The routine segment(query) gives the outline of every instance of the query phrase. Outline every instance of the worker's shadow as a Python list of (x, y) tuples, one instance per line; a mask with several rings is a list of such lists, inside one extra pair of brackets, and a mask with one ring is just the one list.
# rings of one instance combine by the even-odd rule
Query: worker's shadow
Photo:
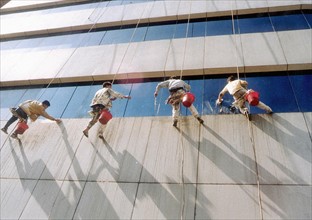
[[(284, 118), (278, 114), (274, 114), (270, 117), (265, 117), (262, 115), (254, 115), (253, 118), (254, 123), (252, 124), (255, 126), (273, 139), (277, 142), (286, 147), (300, 157), (311, 164), (312, 163), (311, 152), (312, 144), (308, 128), (305, 123), (304, 118), (300, 119), (304, 123), (297, 123), (305, 126), (301, 127), (303, 128), (299, 128), (292, 123), (287, 119), (286, 114)], [(300, 114), (302, 114), (298, 113), (298, 118)]]
[[(61, 206), (66, 206), (70, 210), (74, 210), (75, 204), (69, 201), (66, 195), (62, 191), (58, 183), (53, 179), (49, 179), (49, 181), (40, 181), (41, 175), (45, 172), (48, 176), (52, 176), (52, 175), (47, 168), (45, 162), (41, 159), (36, 160), (31, 164), (26, 156), (24, 144), (19, 140), (18, 144), (21, 156), (19, 156), (13, 146), (13, 145), (10, 139), (9, 143), (14, 162), (20, 179), (21, 184), (24, 190), (31, 192), (31, 198), (36, 200), (36, 204), (39, 204), (44, 213), (48, 216), (53, 218), (53, 215), (58, 215), (56, 206), (51, 207), (47, 205), (48, 197), (53, 197), (52, 194), (57, 194), (56, 200), (58, 197), (62, 202)], [(20, 217), (25, 211), (28, 218), (30, 211), (35, 206), (28, 206), (27, 210), (25, 209), (21, 210), (21, 213), (17, 213)], [(74, 191), (82, 190), (76, 187), (75, 187), (73, 183), (70, 183)], [(42, 189), (46, 190), (43, 196)], [(22, 180), (23, 179), (28, 179), (28, 181)]]

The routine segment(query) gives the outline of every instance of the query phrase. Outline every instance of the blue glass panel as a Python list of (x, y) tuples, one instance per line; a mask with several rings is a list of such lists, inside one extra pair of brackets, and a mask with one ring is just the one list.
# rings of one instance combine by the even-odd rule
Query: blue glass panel
[(154, 116), (155, 114), (154, 98), (154, 94), (155, 88), (157, 84), (156, 82), (147, 82), (143, 83), (135, 83), (132, 85), (131, 94), (132, 99), (129, 101), (126, 110), (125, 116), (127, 117), (131, 117), (136, 116), (136, 117), (149, 116)]
[(51, 88), (48, 88), (43, 91), (43, 94), (42, 94), (38, 97), (39, 101), (48, 100), (51, 104), (51, 105), (47, 110), (48, 114), (49, 114), (54, 117), (59, 118), (61, 117), (70, 99), (71, 98), (76, 87), (63, 87), (57, 88), (59, 87), (55, 87)]
[(274, 27), (276, 31), (294, 30), (305, 29), (309, 29), (307, 22), (302, 14), (289, 14), (285, 13), (284, 15), (271, 15), (271, 19)]
[(44, 39), (38, 47), (38, 49), (44, 49), (48, 50), (51, 49), (70, 48), (74, 48), (81, 45), (82, 44), (84, 39), (86, 39), (87, 35), (85, 33), (81, 33), (79, 34), (67, 35), (53, 36), (44, 38)]
[(245, 16), (241, 16), (238, 20), (240, 33), (247, 33), (264, 32), (268, 32), (273, 31), (273, 28), (269, 18), (267, 14), (256, 14), (257, 17)]
[[(131, 98), (130, 100), (126, 99), (115, 99), (117, 100), (113, 101), (113, 107), (111, 108), (111, 112), (114, 118), (115, 117), (123, 117), (127, 106), (128, 102), (131, 102)], [(112, 88), (115, 91), (124, 95), (129, 95), (131, 90), (131, 84), (114, 84)]]
[(311, 29), (312, 27), (312, 13), (310, 12), (304, 12), (304, 16), (308, 22), (308, 23)]
[(206, 21), (197, 21), (199, 22), (194, 22), (190, 23), (192, 24), (192, 37), (198, 37), (205, 36), (206, 28)]
[(122, 29), (118, 30), (113, 30), (107, 31), (101, 43), (102, 45), (105, 44), (112, 44), (125, 43), (130, 42), (131, 37), (134, 30), (135, 29)]
[(98, 32), (93, 32), (87, 33), (85, 37), (83, 39), (80, 46), (91, 46), (100, 45), (100, 43), (106, 32), (107, 31), (100, 31)]
[[(173, 38), (175, 39), (180, 38), (184, 38), (186, 37), (187, 25), (189, 24), (185, 23), (179, 23), (179, 21), (177, 25), (176, 23), (174, 35)], [(189, 32), (190, 34), (190, 29)]]
[(111, 6), (122, 5), (123, 0), (113, 0), (109, 1), (107, 6)]
[[(169, 96), (169, 92), (168, 88), (162, 88), (158, 93), (158, 95), (156, 99), (154, 99), (154, 105), (155, 111), (154, 109), (155, 114), (153, 115), (158, 116), (171, 116), (172, 114), (172, 109), (171, 105), (167, 104), (166, 105), (166, 101)], [(153, 93), (154, 95), (155, 89), (156, 87), (159, 82), (156, 82), (155, 87), (152, 89), (154, 90)]]
[(19, 40), (11, 40), (13, 41), (1, 42), (0, 43), (0, 47), (1, 51), (4, 50), (10, 50), (15, 48), (20, 42)]
[(175, 26), (175, 24), (168, 24), (164, 25), (160, 25), (150, 26), (148, 27), (145, 39), (146, 41), (151, 40), (169, 39), (170, 39), (173, 37)]
[(35, 38), (31, 39), (27, 39), (21, 40), (20, 41), (16, 46), (15, 49), (23, 49), (28, 50), (28, 49), (30, 50), (34, 48), (37, 48), (43, 40), (45, 38)]
[(91, 116), (88, 113), (89, 110), (91, 110), (90, 106), (92, 98), (93, 98), (96, 91), (103, 87), (100, 85), (98, 86), (78, 86), (68, 104), (63, 114), (62, 113), (62, 118), (87, 118)]
[[(267, 105), (271, 107), (274, 112), (299, 112), (298, 108), (294, 94), (290, 84), (289, 79), (286, 74), (281, 76), (269, 76), (249, 77), (247, 78), (248, 84), (248, 88), (260, 92), (260, 101)], [(256, 107), (251, 107), (251, 113), (265, 113), (264, 111)]]
[(144, 41), (146, 35), (147, 29), (147, 27), (139, 27), (135, 29), (134, 35), (131, 41), (132, 42), (139, 42)]
[[(191, 91), (190, 92), (195, 95), (195, 100), (193, 104), (195, 108), (196, 108), (200, 115), (201, 115), (203, 111), (203, 107), (204, 91), (204, 80), (200, 79), (201, 80), (191, 80), (187, 82), (191, 87)], [(191, 113), (187, 108), (186, 113), (187, 115), (191, 115)], [(184, 106), (182, 105), (183, 107), (181, 108), (184, 108)]]
[(312, 92), (311, 88), (312, 82), (312, 75), (294, 75), (290, 76), (291, 83), (293, 87), (297, 102), (298, 102), (299, 108), (301, 112), (311, 112), (312, 110)]
[(10, 107), (17, 107), (20, 103), (24, 94), (25, 94), (26, 90), (27, 89), (15, 89), (13, 90), (1, 90), (0, 93), (1, 100), (0, 104), (1, 108), (0, 113), (1, 120), (8, 120), (11, 116), (11, 114), (9, 110)]
[(208, 19), (207, 21), (206, 32), (206, 36), (224, 35), (228, 35), (233, 33), (232, 28), (232, 22), (231, 18), (226, 18), (228, 19), (217, 19), (219, 20), (213, 19)]
[(223, 113), (228, 114), (230, 113), (229, 109), (232, 104), (233, 100), (233, 97), (227, 93), (223, 96), (223, 102), (221, 106), (217, 106), (216, 103), (219, 93), (224, 87), (227, 83), (225, 78), (218, 78), (216, 79), (205, 79), (204, 84), (204, 89), (203, 114), (216, 114)]

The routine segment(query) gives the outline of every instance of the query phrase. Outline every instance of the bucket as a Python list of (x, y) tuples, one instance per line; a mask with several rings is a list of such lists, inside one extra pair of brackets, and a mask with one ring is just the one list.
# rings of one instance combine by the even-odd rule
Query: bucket
[(186, 93), (185, 93), (182, 99), (182, 103), (185, 107), (189, 108), (187, 107), (190, 107), (195, 100), (195, 97), (192, 93), (188, 92)]
[(258, 105), (259, 101), (259, 93), (255, 91), (251, 90), (248, 90), (245, 96), (245, 98), (251, 106), (255, 106)]
[(108, 123), (108, 121), (112, 119), (112, 114), (107, 110), (103, 110), (102, 109), (101, 114), (99, 118), (99, 122), (104, 125)]
[(29, 128), (27, 124), (23, 121), (24, 122), (19, 122), (17, 125), (17, 127), (15, 131), (16, 134), (22, 134)]

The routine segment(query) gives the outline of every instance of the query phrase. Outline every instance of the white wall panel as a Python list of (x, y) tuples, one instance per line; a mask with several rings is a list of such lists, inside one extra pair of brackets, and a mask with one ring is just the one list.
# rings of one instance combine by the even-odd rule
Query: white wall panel
[(235, 7), (233, 8), (238, 9), (240, 9), (236, 12), (239, 14), (250, 13), (263, 13), (268, 12), (268, 4), (267, 0), (256, 0), (258, 1), (250, 0), (236, 0)]
[(38, 180), (32, 180), (10, 179), (1, 179), (1, 205), (0, 203), (1, 209), (1, 219), (18, 219), (23, 211), (36, 185), (37, 181)]
[(310, 28), (309, 30), (287, 31), (285, 31), (277, 32), (280, 41), (282, 46), (282, 48), (286, 58), (288, 66), (288, 70), (305, 69), (312, 69), (312, 31)]
[(291, 0), (287, 1), (273, 0), (268, 0), (269, 12), (271, 12), (283, 10), (297, 10), (301, 9), (300, 0)]
[(302, 113), (294, 114), (289, 114), (283, 114), (263, 115), (256, 116), (253, 125), (253, 132), (258, 162), (260, 183), (263, 184), (312, 184), (312, 166), (311, 168), (312, 157), (311, 153), (312, 147), (311, 138), (309, 135), (307, 126)]
[(205, 38), (205, 47), (204, 64), (204, 68), (205, 74), (218, 73), (223, 73), (236, 72), (237, 66), (239, 67), (239, 71), (241, 72), (245, 69), (243, 68), (244, 63), (242, 54), (242, 50), (240, 42), (240, 38), (239, 35), (233, 36), (235, 35), (229, 35), (225, 36), (214, 36)]
[(183, 59), (183, 73), (185, 73), (188, 75), (201, 75), (204, 73), (203, 70), (204, 65), (205, 45), (205, 38), (203, 37), (197, 37), (195, 38), (188, 38), (185, 47), (186, 45), (186, 53), (184, 58)]
[(179, 6), (180, 0), (174, 0), (170, 1), (156, 1), (153, 3), (153, 7), (150, 14), (149, 15), (149, 22), (154, 22), (170, 20), (176, 20)]
[(271, 33), (249, 34), (240, 34), (244, 57), (245, 71), (248, 72), (274, 71), (287, 70), (287, 65), (285, 57), (278, 36), (276, 32)]
[[(147, 23), (148, 21), (149, 13), (150, 15), (153, 5), (153, 4), (146, 2), (148, 3), (140, 3), (140, 7), (139, 7), (135, 4), (130, 4), (123, 6), (125, 7), (123, 16), (122, 20), (122, 24), (124, 25), (131, 24), (143, 23)], [(139, 18), (139, 22), (138, 20)]]
[[(172, 128), (172, 117), (143, 117), (115, 118), (109, 122), (104, 132), (105, 141), (97, 137), (98, 124), (93, 127), (88, 138), (82, 135), (82, 130), (88, 123), (89, 119), (64, 119), (60, 127), (54, 122), (40, 120), (32, 124), (29, 130), (22, 136), (20, 141), (9, 138), (3, 142), (4, 133), (1, 133), (1, 214), (2, 218), (41, 219), (96, 219), (150, 219), (161, 218), (176, 219), (181, 217), (187, 219), (193, 218), (198, 219), (259, 219), (262, 213), (264, 218), (285, 219), (311, 219), (311, 138), (309, 134), (311, 116), (311, 112), (303, 114), (299, 113), (281, 113), (253, 115), (253, 119), (250, 123), (241, 115), (208, 115), (203, 117), (205, 124), (201, 125), (191, 116), (181, 117), (178, 128)], [(260, 181), (259, 189), (256, 183), (257, 174)]]

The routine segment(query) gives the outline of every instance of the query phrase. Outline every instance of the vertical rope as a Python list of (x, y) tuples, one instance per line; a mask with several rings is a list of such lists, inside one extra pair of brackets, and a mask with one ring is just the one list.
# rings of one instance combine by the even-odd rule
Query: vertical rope
[(183, 72), (185, 60), (186, 54), (187, 45), (188, 39), (188, 35), (190, 20), (191, 11), (192, 1), (189, 1), (190, 5), (188, 17), (187, 22), (186, 33), (185, 37), (186, 41), (185, 39), (184, 51), (183, 58), (180, 70), (180, 79), (182, 79)]
[[(127, 53), (131, 43), (132, 43), (133, 38), (137, 30), (141, 20), (148, 5), (148, 3), (146, 3), (146, 5), (140, 17), (137, 22), (134, 30), (131, 36), (129, 43), (128, 42), (126, 50), (123, 55), (120, 63), (113, 78), (112, 83), (113, 84), (120, 69), (125, 57)], [(153, 6), (155, 3), (156, 2), (153, 2)], [(123, 13), (123, 18), (124, 16), (124, 11)], [(128, 79), (128, 75), (127, 73), (127, 77)]]
[(239, 73), (238, 62), (238, 52), (236, 35), (235, 24), (234, 17), (233, 8), (233, 4), (235, 1), (233, 0), (231, 4), (231, 12), (232, 28), (235, 44), (235, 53), (236, 65), (237, 79), (240, 79)]
[[(181, 148), (182, 152), (181, 167), (181, 174), (182, 186), (182, 190), (181, 197), (182, 195), (181, 212), (181, 220), (185, 219), (184, 218), (185, 202), (185, 192), (184, 173), (184, 155), (185, 145), (184, 147), (182, 132), (180, 131)], [(191, 10), (192, 6), (192, 1), (189, 1), (189, 6), (190, 4), (188, 17), (187, 24), (185, 39), (184, 52), (182, 63), (181, 66), (180, 75), (180, 79), (182, 79), (184, 66), (185, 62), (186, 53), (187, 47), (188, 38), (188, 34), (190, 23)]]
[(262, 202), (262, 200), (260, 188), (260, 183), (259, 170), (258, 165), (256, 152), (254, 139), (253, 136), (252, 126), (249, 120), (248, 121), (248, 126), (250, 141), (251, 141), (254, 155), (256, 176), (257, 188), (257, 192), (259, 200), (258, 201), (260, 214), (260, 218), (263, 220)]

